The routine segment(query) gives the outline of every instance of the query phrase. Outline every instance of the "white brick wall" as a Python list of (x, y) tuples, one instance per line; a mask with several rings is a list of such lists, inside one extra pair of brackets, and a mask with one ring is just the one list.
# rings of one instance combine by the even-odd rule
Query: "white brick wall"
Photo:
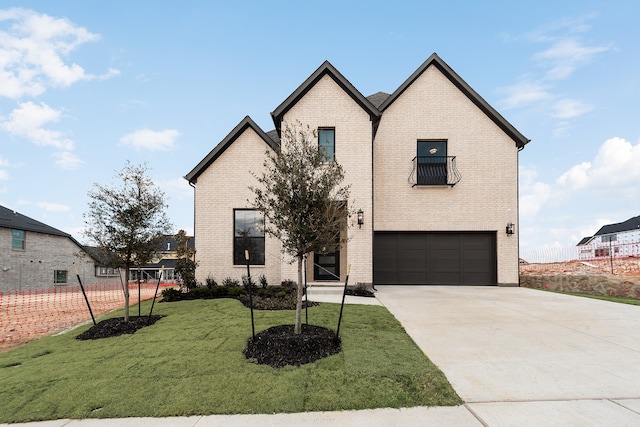
[[(203, 283), (208, 276), (212, 276), (219, 284), (226, 276), (239, 281), (246, 272), (246, 266), (233, 266), (233, 248), (234, 226), (233, 210), (237, 208), (250, 208), (249, 200), (253, 200), (253, 194), (248, 187), (257, 184), (257, 180), (252, 176), (251, 172), (258, 174), (262, 171), (266, 151), (270, 147), (249, 127), (242, 135), (221, 154), (219, 158), (198, 177), (195, 195), (195, 236), (197, 244), (196, 260), (199, 264), (196, 272), (197, 280)], [(251, 276), (256, 279), (263, 273), (270, 284), (279, 284), (281, 280), (280, 268), (281, 260), (280, 245), (278, 241), (267, 236), (265, 244), (266, 257), (264, 266), (251, 266)]]
[[(424, 231), (497, 231), (498, 282), (504, 284), (518, 284), (518, 245), (517, 232), (512, 236), (506, 236), (505, 229), (507, 222), (517, 223), (517, 149), (514, 141), (503, 132), (435, 67), (429, 67), (383, 114), (374, 145), (375, 229), (379, 231), (419, 230)], [(416, 144), (419, 139), (447, 139), (447, 155), (456, 157), (456, 165), (463, 179), (453, 187), (412, 187), (408, 180), (412, 170), (412, 160), (416, 155)]]
[[(358, 229), (355, 213), (350, 219), (348, 226), (348, 246), (341, 249), (341, 280), (345, 279), (348, 264), (351, 264), (350, 282), (372, 282), (372, 142), (372, 124), (367, 113), (326, 74), (284, 117), (284, 123), (293, 123), (297, 120), (313, 129), (321, 127), (335, 127), (335, 151), (336, 161), (341, 164), (345, 172), (344, 185), (350, 185), (350, 209), (354, 212), (361, 208), (364, 212), (365, 220), (363, 227)], [(296, 264), (284, 269), (288, 277), (296, 277)], [(313, 277), (313, 271), (310, 267), (307, 271), (308, 281)]]

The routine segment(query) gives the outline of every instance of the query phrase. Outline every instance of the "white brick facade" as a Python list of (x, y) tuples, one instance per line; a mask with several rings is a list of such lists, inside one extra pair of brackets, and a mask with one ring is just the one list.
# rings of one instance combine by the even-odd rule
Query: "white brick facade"
[[(341, 250), (341, 281), (345, 278), (347, 266), (351, 265), (350, 282), (372, 283), (374, 279), (373, 250), (375, 232), (388, 231), (455, 232), (483, 232), (495, 235), (497, 284), (508, 285), (518, 284), (518, 152), (528, 141), (487, 104), (434, 54), (392, 95), (375, 107), (327, 62), (313, 74), (272, 113), (277, 131), (298, 121), (313, 128), (335, 128), (335, 157), (345, 170), (345, 185), (350, 185), (351, 193), (349, 203), (352, 213), (360, 209), (364, 212), (364, 225), (358, 227), (355, 214), (350, 218), (347, 230), (349, 242)], [(248, 207), (253, 194), (247, 187), (257, 184), (250, 171), (259, 172), (272, 141), (248, 117), (186, 177), (195, 185), (195, 232), (198, 262), (197, 279), (203, 283), (209, 274), (219, 282), (225, 277), (238, 279), (246, 273), (246, 267), (233, 266), (233, 209)], [(410, 182), (417, 140), (446, 140), (448, 156), (455, 156), (461, 179), (455, 186), (413, 186)], [(279, 242), (266, 237), (266, 266), (252, 268), (252, 276), (265, 275), (271, 284), (297, 277), (297, 265), (283, 261)], [(515, 235), (506, 235), (506, 223), (516, 223)], [(313, 280), (313, 262), (307, 263), (307, 278)]]

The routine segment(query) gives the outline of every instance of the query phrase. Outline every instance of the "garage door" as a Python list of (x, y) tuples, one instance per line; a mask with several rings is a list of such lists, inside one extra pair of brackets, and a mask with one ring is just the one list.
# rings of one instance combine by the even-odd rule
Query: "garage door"
[(399, 284), (404, 285), (412, 284), (443, 285), (489, 285), (497, 283), (496, 243), (496, 232), (375, 232), (374, 237), (374, 284), (379, 285)]

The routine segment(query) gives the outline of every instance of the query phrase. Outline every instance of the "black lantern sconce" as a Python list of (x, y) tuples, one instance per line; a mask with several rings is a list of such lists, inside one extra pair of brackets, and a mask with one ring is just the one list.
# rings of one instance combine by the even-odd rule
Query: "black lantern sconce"
[(364, 224), (364, 213), (362, 209), (359, 209), (357, 213), (357, 222), (359, 226), (360, 229), (363, 224)]
[(509, 236), (514, 234), (514, 224), (510, 222), (506, 225), (506, 234), (509, 235)]

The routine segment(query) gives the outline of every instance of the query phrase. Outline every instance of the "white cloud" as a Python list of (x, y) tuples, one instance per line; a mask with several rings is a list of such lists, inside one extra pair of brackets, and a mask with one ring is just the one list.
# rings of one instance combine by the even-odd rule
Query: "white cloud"
[(582, 101), (573, 99), (562, 99), (555, 102), (553, 106), (554, 117), (561, 119), (565, 119), (574, 118), (589, 112), (593, 110), (594, 107), (591, 105)]
[(61, 132), (44, 128), (45, 124), (59, 122), (61, 115), (61, 111), (55, 109), (42, 102), (39, 105), (32, 102), (19, 103), (17, 108), (12, 111), (8, 120), (0, 122), (0, 128), (13, 135), (25, 138), (37, 145), (42, 146), (50, 146), (59, 149), (68, 151), (73, 149), (74, 145), (73, 141), (65, 137)]
[(172, 199), (180, 200), (191, 199), (193, 196), (193, 189), (185, 179), (181, 178), (182, 177), (164, 181), (160, 181), (157, 183), (160, 189), (167, 193)]
[(139, 151), (166, 151), (175, 147), (175, 140), (181, 135), (176, 129), (168, 129), (160, 131), (155, 131), (148, 129), (142, 129), (126, 135), (120, 139), (120, 145), (129, 146)]
[(546, 73), (545, 78), (549, 80), (560, 80), (568, 78), (576, 69), (589, 63), (597, 54), (605, 52), (611, 49), (610, 47), (600, 46), (586, 46), (581, 40), (573, 38), (562, 38), (555, 41), (550, 47), (543, 51), (537, 53), (532, 57), (543, 66), (551, 69)]
[(623, 196), (632, 194), (637, 191), (637, 185), (640, 180), (640, 143), (634, 145), (622, 138), (614, 137), (603, 143), (593, 161), (580, 163), (574, 166), (558, 178), (557, 184), (568, 190), (578, 190), (587, 188), (594, 191), (605, 192), (610, 196)]
[(54, 158), (56, 158), (55, 163), (58, 166), (63, 169), (70, 170), (74, 170), (80, 168), (85, 162), (80, 159), (75, 153), (68, 151), (61, 151), (53, 154)]
[(36, 204), (39, 208), (47, 212), (52, 212), (56, 213), (63, 212), (70, 212), (71, 208), (69, 206), (57, 203), (41, 202), (40, 202)]
[(553, 96), (549, 90), (549, 86), (540, 82), (532, 81), (527, 78), (521, 78), (519, 82), (508, 87), (500, 89), (500, 92), (505, 95), (503, 99), (499, 101), (503, 108), (507, 109), (524, 107), (542, 101), (550, 100)]
[(637, 184), (640, 180), (640, 142), (633, 144), (623, 138), (615, 137), (605, 141), (592, 159), (578, 162), (556, 178), (541, 179), (534, 167), (520, 166), (520, 197), (521, 243), (523, 248), (546, 246), (552, 239), (563, 245), (575, 245), (583, 237), (593, 235), (601, 226), (621, 221), (638, 214), (638, 195)]
[(119, 74), (119, 70), (109, 69), (107, 73), (98, 76), (86, 73), (80, 65), (74, 63), (70, 64), (65, 63), (64, 58), (80, 45), (98, 40), (100, 35), (91, 33), (84, 28), (77, 26), (66, 19), (57, 18), (20, 8), (0, 10), (0, 96), (16, 99), (26, 96), (36, 96), (45, 92), (48, 87), (67, 87), (78, 81), (109, 78)]

